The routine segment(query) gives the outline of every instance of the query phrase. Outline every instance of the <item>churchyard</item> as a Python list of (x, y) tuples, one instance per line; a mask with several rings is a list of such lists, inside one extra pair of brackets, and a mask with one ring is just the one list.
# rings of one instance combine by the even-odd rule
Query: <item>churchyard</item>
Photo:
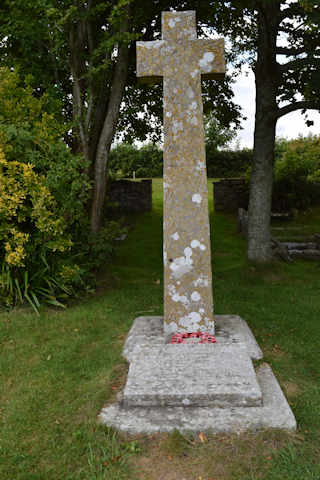
[[(319, 351), (320, 325), (318, 320), (320, 276), (317, 263), (298, 260), (290, 264), (276, 262), (266, 267), (254, 267), (245, 260), (245, 240), (238, 234), (235, 215), (213, 214), (212, 188), (208, 188), (211, 224), (213, 285), (217, 314), (237, 313), (246, 319), (264, 353), (264, 361), (270, 364), (289, 402), (297, 421), (298, 428), (295, 434), (275, 431), (237, 435), (180, 435), (175, 432), (171, 434), (126, 436), (97, 424), (97, 415), (103, 406), (115, 401), (117, 392), (123, 388), (128, 366), (121, 357), (123, 341), (135, 317), (142, 315), (161, 315), (163, 302), (162, 265), (162, 179), (153, 179), (153, 211), (132, 218), (127, 239), (120, 244), (115, 261), (100, 273), (98, 292), (70, 305), (66, 311), (43, 310), (39, 318), (28, 307), (1, 314), (1, 448), (0, 477), (5, 480), (48, 479), (173, 479), (280, 479), (316, 479), (320, 476), (319, 463), (320, 419), (319, 413), (320, 367)], [(305, 225), (316, 226), (317, 216), (306, 218)]]
[[(253, 161), (251, 170), (247, 230), (245, 213), (240, 217), (242, 236), (234, 216), (219, 209), (206, 175), (202, 80), (225, 80), (225, 40), (199, 37), (195, 10), (163, 11), (157, 35), (138, 35), (136, 76), (146, 81), (163, 82), (163, 179), (154, 179), (152, 208), (113, 221), (106, 200), (108, 155), (126, 93), (127, 76), (133, 64), (129, 46), (136, 26), (147, 32), (129, 3), (110, 6), (108, 21), (120, 34), (109, 37), (110, 69), (104, 67), (98, 94), (100, 68), (90, 70), (102, 43), (94, 50), (93, 17), (104, 38), (109, 35), (89, 3), (84, 5), (83, 18), (70, 23), (68, 35), (72, 90), (73, 122), (69, 132), (66, 121), (45, 113), (47, 96), (36, 97), (27, 76), (22, 88), (16, 69), (1, 68), (2, 105), (0, 154), (2, 266), (1, 275), (1, 398), (0, 477), (6, 479), (165, 479), (169, 480), (258, 479), (314, 479), (320, 477), (319, 446), (319, 263), (302, 261), (282, 262), (272, 253), (273, 244), (283, 249), (275, 235), (295, 235), (300, 230), (313, 228), (318, 260), (317, 208), (308, 217), (303, 210), (287, 213), (287, 227), (273, 225), (270, 237), (271, 197), (276, 119), (298, 108), (315, 108), (314, 102), (301, 102), (276, 109), (276, 89), (268, 91), (268, 81), (262, 76), (265, 52), (260, 41), (265, 27), (258, 28), (256, 69), (256, 116)], [(282, 24), (283, 13), (278, 2), (273, 10), (265, 5), (268, 21)], [(300, 14), (309, 18), (313, 27), (317, 19), (311, 6), (303, 6)], [(307, 177), (306, 188), (319, 180), (319, 169)], [(91, 61), (79, 61), (78, 48), (84, 58), (87, 39)], [(22, 136), (22, 161), (16, 161), (18, 139)], [(274, 65), (276, 65), (276, 24), (271, 30), (274, 37)], [(4, 37), (4, 48), (10, 50), (11, 39)], [(67, 164), (69, 178), (58, 171)], [(20, 116), (25, 118), (25, 131), (20, 124)], [(152, 192), (150, 179), (145, 191)]]

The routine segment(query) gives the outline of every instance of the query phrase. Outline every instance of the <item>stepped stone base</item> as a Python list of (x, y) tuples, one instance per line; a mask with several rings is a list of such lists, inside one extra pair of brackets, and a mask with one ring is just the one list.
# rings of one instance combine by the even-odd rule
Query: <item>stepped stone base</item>
[(181, 344), (173, 345), (167, 344), (162, 346), (151, 347), (139, 352), (130, 366), (122, 400), (124, 406), (215, 406), (219, 407), (236, 406), (258, 406), (262, 404), (262, 397), (250, 357), (237, 346), (206, 344)]
[(162, 317), (140, 317), (136, 319), (128, 335), (124, 349), (124, 356), (131, 362), (126, 385), (118, 403), (104, 408), (98, 417), (101, 422), (125, 432), (134, 434), (139, 433), (168, 432), (174, 429), (193, 432), (202, 431), (215, 433), (222, 432), (236, 432), (274, 428), (292, 430), (296, 429), (296, 421), (276, 379), (268, 365), (264, 364), (254, 371), (251, 359), (262, 359), (262, 353), (246, 323), (239, 316), (217, 315), (215, 319), (217, 327), (216, 344), (185, 344), (171, 345), (165, 337), (162, 328)]

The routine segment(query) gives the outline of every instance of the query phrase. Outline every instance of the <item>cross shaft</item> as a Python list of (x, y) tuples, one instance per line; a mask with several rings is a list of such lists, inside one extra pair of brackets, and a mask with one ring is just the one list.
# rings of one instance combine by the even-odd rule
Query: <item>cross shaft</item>
[(162, 40), (154, 42), (137, 42), (137, 75), (156, 82), (163, 76), (164, 108), (164, 259), (164, 328), (167, 333), (182, 331), (207, 331), (214, 333), (210, 244), (210, 235), (208, 211), (208, 202), (201, 90), (201, 75), (213, 78), (221, 78), (224, 73), (223, 40), (205, 40), (196, 38), (195, 12), (164, 12), (162, 18)]

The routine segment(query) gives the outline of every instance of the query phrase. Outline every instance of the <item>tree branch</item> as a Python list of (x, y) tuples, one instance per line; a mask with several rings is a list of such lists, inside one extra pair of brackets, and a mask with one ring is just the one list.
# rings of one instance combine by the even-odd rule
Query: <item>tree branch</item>
[(306, 11), (297, 3), (295, 3), (290, 6), (291, 7), (286, 8), (281, 11), (279, 17), (281, 22), (287, 18), (291, 18), (291, 16), (294, 16), (299, 15), (304, 16), (306, 15)]
[(285, 73), (291, 69), (296, 71), (298, 68), (302, 68), (306, 66), (312, 66), (316, 64), (319, 64), (320, 60), (320, 59), (315, 58), (306, 57), (302, 58), (298, 58), (294, 60), (290, 61), (285, 64), (281, 64), (279, 67), (280, 73)]
[(300, 101), (292, 103), (291, 105), (287, 105), (277, 110), (276, 117), (278, 119), (287, 114), (300, 109), (311, 110), (320, 110), (320, 100), (319, 102), (313, 101)]
[(304, 54), (306, 50), (305, 48), (298, 49), (296, 48), (278, 47), (276, 49), (276, 54), (279, 55), (295, 56), (296, 55)]

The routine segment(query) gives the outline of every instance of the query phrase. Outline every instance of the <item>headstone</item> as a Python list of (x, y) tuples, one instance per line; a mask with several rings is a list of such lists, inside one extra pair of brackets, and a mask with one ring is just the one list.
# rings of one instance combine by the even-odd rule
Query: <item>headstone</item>
[(205, 155), (202, 100), (201, 95), (201, 76), (208, 78), (223, 78), (225, 69), (223, 40), (197, 39), (195, 15), (194, 11), (164, 12), (162, 16), (162, 40), (150, 42), (137, 42), (137, 75), (153, 82), (163, 78), (164, 105), (164, 280), (164, 325), (166, 333), (206, 331), (214, 334), (210, 243), (210, 232), (208, 212), (208, 200)]

